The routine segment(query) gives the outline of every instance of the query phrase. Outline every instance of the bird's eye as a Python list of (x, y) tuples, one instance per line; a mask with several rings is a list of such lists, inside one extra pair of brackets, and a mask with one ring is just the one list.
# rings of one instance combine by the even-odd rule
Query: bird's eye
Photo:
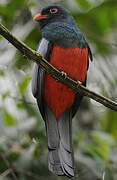
[(54, 9), (50, 9), (50, 13), (53, 14), (57, 13), (58, 11), (58, 9), (56, 8), (52, 8)]

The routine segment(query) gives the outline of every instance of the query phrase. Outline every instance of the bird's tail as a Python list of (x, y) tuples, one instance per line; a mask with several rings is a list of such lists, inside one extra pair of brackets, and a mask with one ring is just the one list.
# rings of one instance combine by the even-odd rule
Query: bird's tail
[(59, 175), (65, 175), (69, 177), (74, 177), (74, 167), (73, 156), (72, 143), (72, 139), (71, 134), (72, 136), (71, 128), (72, 130), (72, 125), (71, 121), (72, 121), (71, 113), (69, 112), (64, 113), (64, 115), (62, 115), (61, 119), (57, 121), (50, 110), (47, 108), (46, 107), (45, 121), (48, 139), (48, 147), (49, 151), (48, 158), (49, 170), (53, 172), (54, 174)]

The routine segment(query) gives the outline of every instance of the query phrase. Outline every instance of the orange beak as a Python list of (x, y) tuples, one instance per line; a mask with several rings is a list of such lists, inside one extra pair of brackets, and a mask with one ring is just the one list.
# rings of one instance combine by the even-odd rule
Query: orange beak
[(47, 19), (48, 16), (46, 15), (42, 15), (40, 13), (36, 14), (33, 18), (33, 20), (38, 21), (40, 21), (44, 19)]

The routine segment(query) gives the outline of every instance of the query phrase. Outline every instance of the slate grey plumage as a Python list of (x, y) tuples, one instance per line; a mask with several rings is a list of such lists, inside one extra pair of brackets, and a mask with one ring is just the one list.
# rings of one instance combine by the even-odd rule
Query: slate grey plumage
[[(78, 108), (83, 97), (83, 95), (79, 93), (75, 94), (75, 99), (73, 103), (70, 107), (70, 109), (65, 110), (57, 120), (57, 118), (45, 101), (44, 96), (44, 79), (45, 73), (42, 68), (35, 65), (34, 70), (32, 82), (32, 91), (34, 96), (37, 100), (38, 107), (45, 122), (46, 129), (48, 141), (48, 148), (49, 152), (48, 155), (48, 165), (50, 170), (57, 175), (65, 175), (68, 177), (74, 177), (74, 162), (72, 144), (72, 119), (78, 109)], [(59, 48), (65, 50), (71, 48), (69, 51), (73, 50), (73, 56), (74, 52), (74, 49), (81, 50), (82, 55), (83, 49), (87, 49), (87, 52), (92, 60), (92, 55), (89, 47), (84, 37), (79, 29), (76, 25), (72, 17), (62, 7), (58, 6), (51, 6), (42, 10), (40, 18), (44, 20), (38, 22), (42, 31), (42, 35), (43, 39), (42, 39), (40, 44), (38, 50), (44, 57), (48, 62), (51, 58), (52, 51), (56, 46)], [(82, 84), (86, 86), (86, 74)], [(69, 64), (69, 56), (67, 53), (67, 58), (66, 64), (70, 65)], [(54, 12), (58, 12), (58, 14), (51, 14), (51, 7)], [(77, 54), (75, 61), (79, 60), (79, 54)], [(64, 58), (64, 54), (63, 57), (56, 60)], [(53, 90), (51, 94), (53, 96)], [(47, 20), (44, 19), (46, 16)], [(88, 62), (88, 55), (87, 57), (86, 56)], [(86, 63), (87, 70), (88, 68)], [(48, 98), (49, 94), (46, 97)], [(54, 88), (56, 87), (58, 86), (54, 86)], [(55, 102), (54, 107), (56, 103)], [(72, 68), (72, 63), (71, 65)]]
[[(49, 149), (48, 158), (48, 166), (50, 170), (54, 173), (58, 175), (65, 175), (69, 177), (75, 176), (74, 175), (74, 169), (73, 156), (71, 130), (72, 126), (72, 115), (71, 111), (66, 112), (59, 121), (56, 121), (55, 117), (51, 111), (44, 102), (43, 99), (43, 86), (44, 70), (36, 64), (34, 64), (33, 71), (32, 88), (32, 92), (37, 101), (39, 109), (45, 122), (46, 129), (48, 141), (48, 151)], [(40, 53), (47, 59), (46, 55), (48, 54), (48, 50), (49, 42), (45, 39), (43, 38), (40, 43), (38, 50), (39, 54)]]
[[(44, 70), (35, 63), (33, 67), (32, 80), (32, 92), (33, 96), (37, 99), (37, 103), (40, 111), (43, 117), (44, 117), (43, 101), (43, 86), (44, 80), (43, 82), (44, 74), (45, 74)], [(41, 38), (43, 39), (41, 40), (37, 51), (41, 54), (46, 58), (47, 57), (47, 53), (49, 49), (48, 46), (49, 48), (49, 43), (45, 38)]]

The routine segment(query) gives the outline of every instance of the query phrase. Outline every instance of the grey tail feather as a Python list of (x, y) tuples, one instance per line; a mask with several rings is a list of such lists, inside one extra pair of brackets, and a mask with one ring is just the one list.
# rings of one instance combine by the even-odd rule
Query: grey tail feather
[(49, 151), (48, 156), (48, 160), (49, 170), (55, 174), (58, 175), (62, 176), (64, 175), (70, 178), (73, 177), (74, 177), (74, 162), (73, 158), (72, 139), (72, 131), (71, 133), (72, 125), (72, 117), (71, 112), (67, 112), (63, 114), (61, 118), (57, 121), (54, 116), (53, 114), (47, 106), (45, 108), (45, 120), (46, 128), (48, 139), (48, 149)]

